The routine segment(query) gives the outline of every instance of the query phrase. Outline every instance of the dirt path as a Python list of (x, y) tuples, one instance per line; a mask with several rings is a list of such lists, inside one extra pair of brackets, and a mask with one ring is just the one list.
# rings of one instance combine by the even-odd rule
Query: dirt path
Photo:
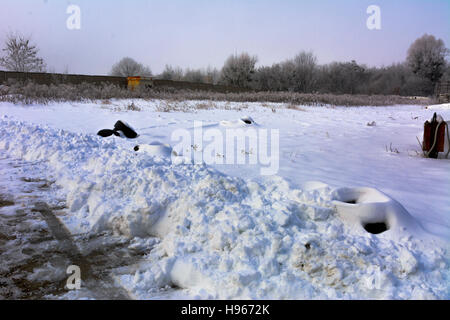
[[(39, 299), (80, 297), (98, 299), (131, 299), (126, 290), (116, 284), (111, 275), (112, 269), (133, 264), (141, 258), (143, 252), (129, 248), (129, 240), (106, 233), (100, 234), (87, 234), (72, 236), (60, 221), (57, 216), (66, 214), (64, 200), (55, 197), (57, 187), (51, 182), (40, 178), (46, 168), (44, 163), (20, 161), (6, 158), (0, 151), (0, 299)], [(78, 292), (70, 292), (66, 286), (67, 280), (70, 275), (65, 272), (70, 265), (78, 265), (81, 270), (82, 289)]]

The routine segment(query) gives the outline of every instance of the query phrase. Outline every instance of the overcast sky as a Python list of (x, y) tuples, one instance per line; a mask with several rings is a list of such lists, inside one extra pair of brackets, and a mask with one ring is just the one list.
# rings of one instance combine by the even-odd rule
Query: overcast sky
[[(405, 60), (407, 48), (417, 38), (427, 33), (442, 39), (450, 48), (450, 0), (317, 0), (163, 0), (0, 0), (0, 44), (2, 48), (7, 33), (18, 31), (26, 35), (31, 35), (51, 71), (62, 72), (67, 68), (70, 73), (97, 74), (107, 74), (113, 64), (126, 55), (150, 67), (153, 73), (160, 73), (166, 64), (185, 68), (220, 67), (229, 54), (245, 51), (259, 58), (258, 65), (269, 65), (292, 57), (301, 50), (313, 50), (321, 64), (333, 61), (348, 61), (352, 60), (372, 66), (387, 65)], [(369, 16), (366, 12), (368, 5), (378, 5), (381, 10), (381, 30), (369, 30), (365, 23)], [(81, 29), (69, 30), (65, 24), (70, 15), (65, 12), (70, 4), (78, 5), (81, 10)]]

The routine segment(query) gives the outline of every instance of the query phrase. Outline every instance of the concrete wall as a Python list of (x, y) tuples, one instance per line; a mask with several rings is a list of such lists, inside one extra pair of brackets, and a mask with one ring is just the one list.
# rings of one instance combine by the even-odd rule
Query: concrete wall
[[(101, 76), (81, 75), (67, 74), (45, 73), (30, 73), (14, 72), (0, 71), (0, 84), (6, 83), (10, 79), (12, 79), (24, 81), (29, 80), (39, 84), (59, 84), (63, 83), (72, 84), (79, 84), (84, 82), (89, 83), (111, 83), (123, 87), (127, 87), (127, 77)], [(188, 82), (184, 81), (175, 81), (169, 80), (153, 79), (153, 88), (164, 88), (183, 89), (198, 90), (218, 92), (244, 92), (250, 90), (241, 88), (209, 84)]]
[(66, 74), (44, 73), (33, 73), (11, 72), (0, 71), (0, 83), (4, 83), (11, 79), (19, 80), (24, 81), (29, 80), (39, 84), (58, 84), (62, 83), (79, 84), (84, 82), (91, 83), (99, 83), (106, 82), (115, 84), (121, 86), (126, 86), (127, 82), (126, 78), (120, 77), (100, 76), (80, 75)]

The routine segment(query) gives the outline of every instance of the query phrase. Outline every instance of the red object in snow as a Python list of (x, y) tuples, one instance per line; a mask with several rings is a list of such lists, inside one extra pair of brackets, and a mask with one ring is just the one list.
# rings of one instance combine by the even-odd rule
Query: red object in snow
[[(440, 126), (438, 121), (436, 121), (436, 113), (431, 122), (427, 121), (424, 124), (423, 148), (423, 152), (424, 151), (430, 152), (429, 157), (433, 158), (437, 158), (437, 152), (444, 152), (445, 136), (445, 130), (446, 126), (442, 122)], [(436, 136), (436, 142), (434, 146), (433, 145), (435, 140)], [(436, 133), (436, 129), (438, 129), (437, 136)], [(433, 150), (429, 150), (432, 148), (433, 147)]]

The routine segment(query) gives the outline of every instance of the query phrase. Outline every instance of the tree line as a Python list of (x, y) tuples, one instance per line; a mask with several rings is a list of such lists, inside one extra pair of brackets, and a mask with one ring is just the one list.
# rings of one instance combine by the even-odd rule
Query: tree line
[[(353, 60), (348, 62), (334, 62), (320, 66), (313, 52), (302, 51), (293, 58), (272, 65), (256, 67), (258, 58), (245, 52), (229, 56), (220, 70), (209, 67), (205, 69), (184, 69), (166, 65), (164, 71), (155, 77), (168, 80), (176, 80), (228, 85), (253, 89), (259, 91), (283, 91), (305, 93), (362, 94), (402, 95), (407, 96), (415, 95), (428, 96), (432, 95), (437, 82), (441, 80), (450, 81), (450, 64), (447, 60), (449, 51), (441, 39), (437, 39), (432, 35), (425, 34), (412, 43), (407, 53), (406, 62), (393, 64), (385, 67), (368, 67)], [(114, 71), (110, 74), (128, 76), (124, 73), (118, 73)], [(131, 58), (124, 58), (123, 62)]]
[[(162, 79), (227, 85), (253, 89), (259, 91), (282, 91), (304, 93), (363, 94), (406, 95), (404, 96), (417, 95), (428, 96), (432, 95), (436, 84), (441, 80), (450, 81), (450, 64), (447, 60), (449, 51), (441, 39), (437, 39), (432, 35), (425, 34), (412, 43), (407, 52), (407, 58), (405, 62), (383, 67), (368, 67), (353, 60), (348, 62), (334, 62), (320, 66), (313, 52), (302, 51), (293, 58), (268, 66), (257, 67), (258, 58), (245, 52), (229, 56), (220, 70), (210, 67), (203, 69), (184, 69), (166, 64), (164, 71), (154, 77)], [(7, 37), (4, 50), (5, 55), (0, 58), (0, 66), (12, 71), (31, 72), (45, 72), (45, 64), (42, 58), (38, 57), (38, 49), (28, 38), (17, 34), (12, 34)], [(129, 57), (125, 57), (111, 67), (110, 75), (119, 76), (153, 76), (150, 68)]]

